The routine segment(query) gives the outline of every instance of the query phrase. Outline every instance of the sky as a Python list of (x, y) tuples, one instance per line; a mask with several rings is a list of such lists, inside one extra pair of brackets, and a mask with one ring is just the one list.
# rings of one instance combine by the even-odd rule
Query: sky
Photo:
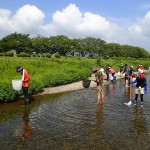
[(99, 38), (109, 43), (113, 43), (124, 44), (141, 47), (150, 52), (150, 0), (0, 0), (0, 39), (10, 34), (16, 32), (18, 33), (29, 34), (31, 38), (40, 35), (47, 37), (59, 35), (65, 35), (70, 38), (83, 38), (90, 37)]

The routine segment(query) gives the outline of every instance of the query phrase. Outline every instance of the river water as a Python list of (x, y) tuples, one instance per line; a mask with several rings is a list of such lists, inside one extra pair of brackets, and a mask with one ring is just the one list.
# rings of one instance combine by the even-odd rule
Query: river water
[[(0, 105), (0, 149), (3, 150), (25, 150), (35, 149), (38, 150), (42, 149), (49, 150), (150, 150), (150, 92), (144, 96), (144, 108), (140, 107), (140, 98), (137, 106), (131, 105), (130, 107), (123, 104), (134, 99), (134, 85), (131, 87), (125, 88), (123, 79), (112, 82), (107, 86), (105, 86), (105, 104), (97, 107), (96, 89), (92, 88), (75, 91), (52, 95), (48, 95), (35, 97), (35, 100), (31, 104), (26, 106), (22, 105), (20, 101), (13, 103)], [(150, 75), (146, 75), (148, 84), (150, 86)]]

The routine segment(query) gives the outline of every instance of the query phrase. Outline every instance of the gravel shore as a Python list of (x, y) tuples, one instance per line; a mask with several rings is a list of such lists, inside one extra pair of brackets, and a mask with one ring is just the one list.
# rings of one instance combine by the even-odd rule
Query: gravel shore
[[(82, 81), (77, 81), (79, 82), (75, 82), (70, 84), (54, 87), (45, 88), (42, 90), (44, 91), (36, 95), (54, 94), (59, 93), (60, 93), (64, 92), (77, 90), (84, 89), (83, 84), (82, 86)], [(92, 81), (91, 82), (89, 88), (94, 87), (96, 87), (96, 82)], [(92, 76), (87, 79), (92, 80), (96, 79), (95, 78), (95, 76), (93, 73)], [(104, 84), (107, 85), (105, 84), (109, 84), (109, 81), (104, 80)], [(120, 76), (117, 76), (117, 79), (120, 79)]]

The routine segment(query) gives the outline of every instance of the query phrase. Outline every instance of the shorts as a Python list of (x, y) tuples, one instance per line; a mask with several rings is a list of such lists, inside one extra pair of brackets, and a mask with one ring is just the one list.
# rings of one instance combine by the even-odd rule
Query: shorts
[(127, 76), (125, 76), (125, 81), (129, 79), (129, 77)]
[(103, 94), (104, 93), (103, 86), (99, 85), (98, 84), (96, 91), (97, 89), (97, 93)]
[(144, 94), (144, 88), (137, 88), (136, 86), (135, 90), (135, 94)]

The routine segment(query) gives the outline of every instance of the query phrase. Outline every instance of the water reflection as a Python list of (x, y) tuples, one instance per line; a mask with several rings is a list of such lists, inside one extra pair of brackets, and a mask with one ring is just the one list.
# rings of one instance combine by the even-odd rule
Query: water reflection
[[(125, 149), (130, 150), (130, 149), (137, 150), (149, 150), (150, 136), (150, 116), (149, 118), (150, 110), (150, 103), (149, 99), (150, 93), (145, 96), (144, 103), (144, 107), (142, 108), (138, 106), (131, 105), (131, 107), (124, 105), (124, 101), (129, 102), (129, 99), (133, 99), (132, 95), (134, 95), (134, 86), (126, 88), (124, 86), (124, 80), (118, 80), (114, 82), (110, 82), (110, 84), (104, 88), (105, 94), (105, 105), (97, 105), (96, 102), (97, 98), (95, 93), (95, 89), (90, 88), (76, 91), (53, 95), (40, 96), (33, 102), (28, 106), (20, 106), (16, 107), (16, 104), (12, 109), (9, 104), (4, 106), (0, 108), (0, 134), (0, 145), (1, 147), (5, 145), (5, 149), (56, 149), (64, 149), (68, 150), (75, 149), (95, 150), (99, 149), (104, 150), (110, 149), (117, 150)], [(17, 135), (13, 137), (12, 132), (17, 126), (20, 129)], [(20, 114), (24, 114), (21, 119)], [(2, 108), (9, 106), (7, 109)], [(3, 118), (7, 115), (7, 119)], [(24, 142), (20, 142), (20, 138)]]
[(138, 109), (140, 108), (136, 107), (134, 107), (134, 121), (133, 119), (134, 124), (134, 128), (137, 134), (137, 135), (141, 135), (147, 133), (148, 133), (148, 129), (146, 128), (145, 121), (143, 115), (143, 110), (144, 112), (143, 108)]
[(93, 135), (98, 136), (102, 136), (103, 131), (102, 133), (103, 129), (102, 131), (102, 125), (104, 121), (104, 115), (103, 108), (104, 110), (104, 105), (99, 106), (101, 105), (97, 105), (96, 110), (96, 121), (94, 133), (96, 133)]
[(32, 128), (30, 126), (30, 118), (29, 120), (30, 108), (27, 106), (25, 106), (22, 118), (23, 120), (23, 132), (21, 137), (23, 141), (30, 139), (32, 135)]
[(115, 82), (111, 81), (109, 85), (110, 86), (105, 86), (104, 91), (105, 89), (105, 94), (107, 97), (109, 92), (109, 95), (114, 96), (115, 94)]
[(125, 97), (126, 97), (130, 100), (132, 100), (133, 99), (132, 94), (132, 90), (133, 92), (132, 87), (131, 85), (130, 87), (126, 87), (125, 90)]
[(115, 83), (112, 82), (110, 85), (110, 92), (113, 97), (115, 93)]

